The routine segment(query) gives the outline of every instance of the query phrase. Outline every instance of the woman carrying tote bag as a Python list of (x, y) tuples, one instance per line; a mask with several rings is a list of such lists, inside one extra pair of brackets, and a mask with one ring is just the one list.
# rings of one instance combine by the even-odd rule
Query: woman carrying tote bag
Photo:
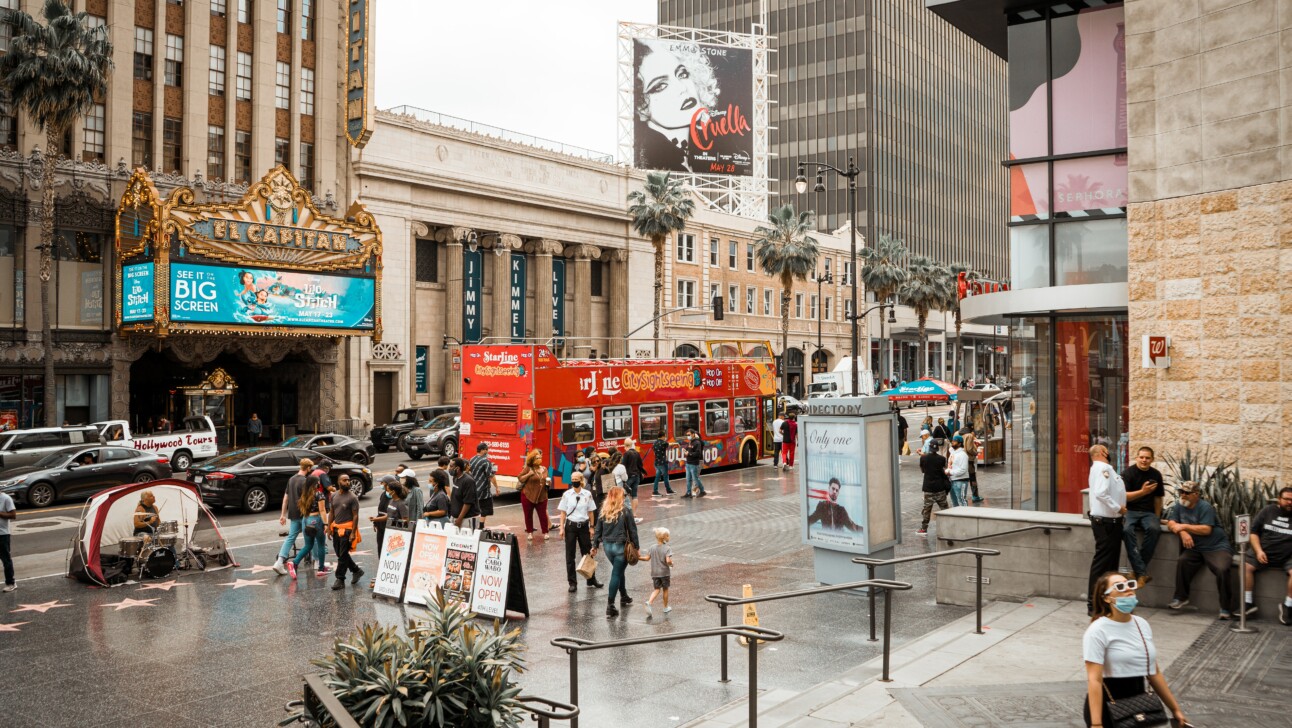
[(1130, 614), (1137, 605), (1136, 582), (1115, 571), (1100, 576), (1095, 585), (1094, 614), (1083, 638), (1083, 655), (1087, 670), (1088, 686), (1084, 709), (1086, 726), (1106, 728), (1155, 728), (1159, 726), (1188, 726), (1183, 711), (1168, 686), (1159, 666), (1151, 628), (1147, 620)]

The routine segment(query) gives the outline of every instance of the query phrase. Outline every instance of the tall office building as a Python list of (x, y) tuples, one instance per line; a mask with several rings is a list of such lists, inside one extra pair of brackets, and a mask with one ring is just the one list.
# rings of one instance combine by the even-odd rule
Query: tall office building
[[(813, 193), (810, 168), (808, 192), (796, 195), (793, 185), (799, 162), (822, 161), (844, 170), (852, 156), (862, 172), (858, 190), (858, 225), (870, 242), (884, 232), (903, 239), (911, 251), (946, 262), (966, 260), (992, 279), (1007, 277), (1006, 174), (1000, 163), (1006, 154), (1006, 66), (1001, 58), (975, 43), (925, 7), (922, 0), (788, 0), (768, 5), (767, 32), (774, 37), (771, 126), (773, 205), (793, 203), (797, 209), (815, 209), (821, 230), (845, 227), (850, 214), (846, 182), (827, 172), (824, 193)], [(659, 0), (660, 24), (749, 33), (760, 20), (760, 0)]]

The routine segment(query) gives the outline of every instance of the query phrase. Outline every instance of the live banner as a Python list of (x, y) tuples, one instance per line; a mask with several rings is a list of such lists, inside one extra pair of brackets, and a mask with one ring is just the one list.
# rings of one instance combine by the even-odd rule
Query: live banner
[[(441, 524), (419, 521), (414, 538), (411, 558), (409, 563), (405, 601), (409, 603), (425, 605), (436, 587), (442, 586), (449, 533)], [(456, 533), (456, 529), (450, 526), (452, 530)]]
[(387, 527), (384, 533), (383, 547), (379, 561), (374, 590), (375, 594), (399, 600), (402, 596), (413, 533), (406, 529)]
[(552, 331), (555, 338), (560, 339), (565, 336), (565, 260), (555, 258), (552, 262)]

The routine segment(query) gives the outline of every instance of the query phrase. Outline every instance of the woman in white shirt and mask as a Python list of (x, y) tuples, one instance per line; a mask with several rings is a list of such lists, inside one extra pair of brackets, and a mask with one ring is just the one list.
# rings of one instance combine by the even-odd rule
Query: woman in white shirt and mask
[(1108, 709), (1109, 700), (1115, 701), (1143, 694), (1147, 691), (1146, 681), (1165, 705), (1169, 715), (1174, 715), (1173, 726), (1187, 726), (1183, 711), (1168, 686), (1159, 666), (1151, 628), (1147, 620), (1131, 615), (1138, 603), (1136, 593), (1137, 583), (1116, 572), (1109, 572), (1099, 577), (1095, 584), (1094, 614), (1083, 638), (1083, 655), (1087, 671), (1087, 696), (1084, 713), (1086, 725), (1096, 727), (1114, 725)]

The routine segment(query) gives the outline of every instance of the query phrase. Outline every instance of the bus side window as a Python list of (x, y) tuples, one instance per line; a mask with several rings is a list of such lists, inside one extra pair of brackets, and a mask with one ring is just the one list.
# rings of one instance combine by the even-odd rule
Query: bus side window
[(632, 408), (627, 406), (621, 407), (605, 407), (602, 411), (602, 439), (618, 439), (631, 437), (632, 431)]
[(730, 425), (729, 410), (730, 406), (728, 400), (711, 400), (705, 402), (705, 426), (706, 434), (710, 436), (725, 435), (730, 433), (731, 429)]
[(667, 420), (668, 408), (667, 404), (644, 404), (639, 406), (640, 428), (640, 441), (644, 443), (651, 442), (657, 439), (667, 439)]
[(741, 433), (753, 431), (757, 428), (757, 413), (758, 403), (756, 398), (739, 398), (735, 400), (735, 423), (736, 431)]
[(691, 430), (699, 431), (700, 419), (698, 402), (686, 402), (673, 404), (673, 428), (674, 438), (679, 441)]
[(594, 412), (590, 409), (562, 411), (561, 441), (566, 444), (577, 444), (591, 442), (595, 439), (594, 434)]

